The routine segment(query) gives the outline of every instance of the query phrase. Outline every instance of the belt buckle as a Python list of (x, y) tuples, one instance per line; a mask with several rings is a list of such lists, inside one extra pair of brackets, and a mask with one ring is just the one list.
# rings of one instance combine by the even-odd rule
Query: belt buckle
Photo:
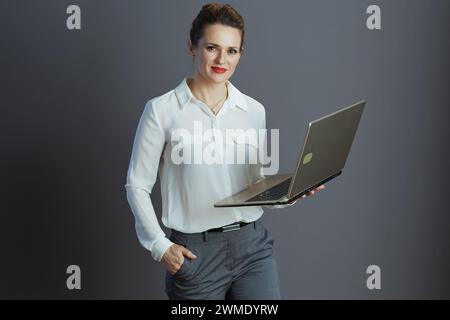
[(240, 229), (240, 223), (235, 223), (237, 224), (234, 224), (222, 227), (222, 232), (226, 232), (238, 230)]

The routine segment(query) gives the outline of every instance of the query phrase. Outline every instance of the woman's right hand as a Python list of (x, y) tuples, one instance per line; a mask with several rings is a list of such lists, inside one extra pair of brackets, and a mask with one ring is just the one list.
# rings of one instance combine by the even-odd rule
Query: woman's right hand
[(191, 259), (195, 259), (197, 258), (191, 251), (186, 248), (178, 244), (174, 244), (168, 248), (164, 254), (161, 260), (165, 265), (169, 273), (173, 275), (179, 270), (184, 262), (185, 257)]

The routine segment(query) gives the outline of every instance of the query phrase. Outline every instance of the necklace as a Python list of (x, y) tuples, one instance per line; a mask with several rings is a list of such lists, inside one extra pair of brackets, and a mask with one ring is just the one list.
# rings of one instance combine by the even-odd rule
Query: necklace
[(226, 98), (227, 97), (223, 98), (214, 106), (216, 107), (211, 108), (212, 113), (215, 115), (217, 115), (217, 114), (220, 109), (219, 107), (220, 107), (222, 103)]
[[(209, 106), (204, 100), (197, 98), (199, 100), (206, 104), (213, 114), (213, 115), (217, 115), (217, 114), (220, 109), (219, 107), (220, 107), (223, 101), (225, 101), (228, 96), (228, 89), (227, 87), (227, 91), (224, 97), (220, 99), (217, 103), (214, 104), (214, 107), (209, 107)], [(193, 93), (192, 82), (190, 78), (188, 81), (187, 79), (187, 83), (192, 92), (195, 97), (195, 94)]]
[(221, 106), (223, 101), (225, 101), (228, 96), (228, 91), (226, 95), (224, 96), (226, 97), (221, 98), (218, 103), (217, 102), (213, 108), (211, 108), (212, 113), (215, 115), (217, 115), (217, 114), (220, 109), (219, 107)]

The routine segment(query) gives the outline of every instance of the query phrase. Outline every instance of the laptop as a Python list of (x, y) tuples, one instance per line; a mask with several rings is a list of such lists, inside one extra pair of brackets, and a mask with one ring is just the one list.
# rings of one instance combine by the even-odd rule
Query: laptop
[(293, 174), (280, 174), (269, 176), (243, 190), (224, 199), (214, 204), (214, 207), (230, 207), (287, 204), (291, 203), (303, 195), (340, 175), (344, 167), (366, 103), (364, 100), (339, 110), (309, 123), (305, 140), (299, 155), (297, 164)]

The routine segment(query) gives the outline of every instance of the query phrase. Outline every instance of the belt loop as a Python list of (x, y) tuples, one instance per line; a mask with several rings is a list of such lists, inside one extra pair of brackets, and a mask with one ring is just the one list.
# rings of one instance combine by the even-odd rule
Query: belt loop
[(254, 229), (256, 229), (256, 221), (254, 221), (253, 224), (254, 225)]
[(204, 241), (207, 242), (208, 240), (208, 231), (204, 231), (203, 233), (204, 237)]

